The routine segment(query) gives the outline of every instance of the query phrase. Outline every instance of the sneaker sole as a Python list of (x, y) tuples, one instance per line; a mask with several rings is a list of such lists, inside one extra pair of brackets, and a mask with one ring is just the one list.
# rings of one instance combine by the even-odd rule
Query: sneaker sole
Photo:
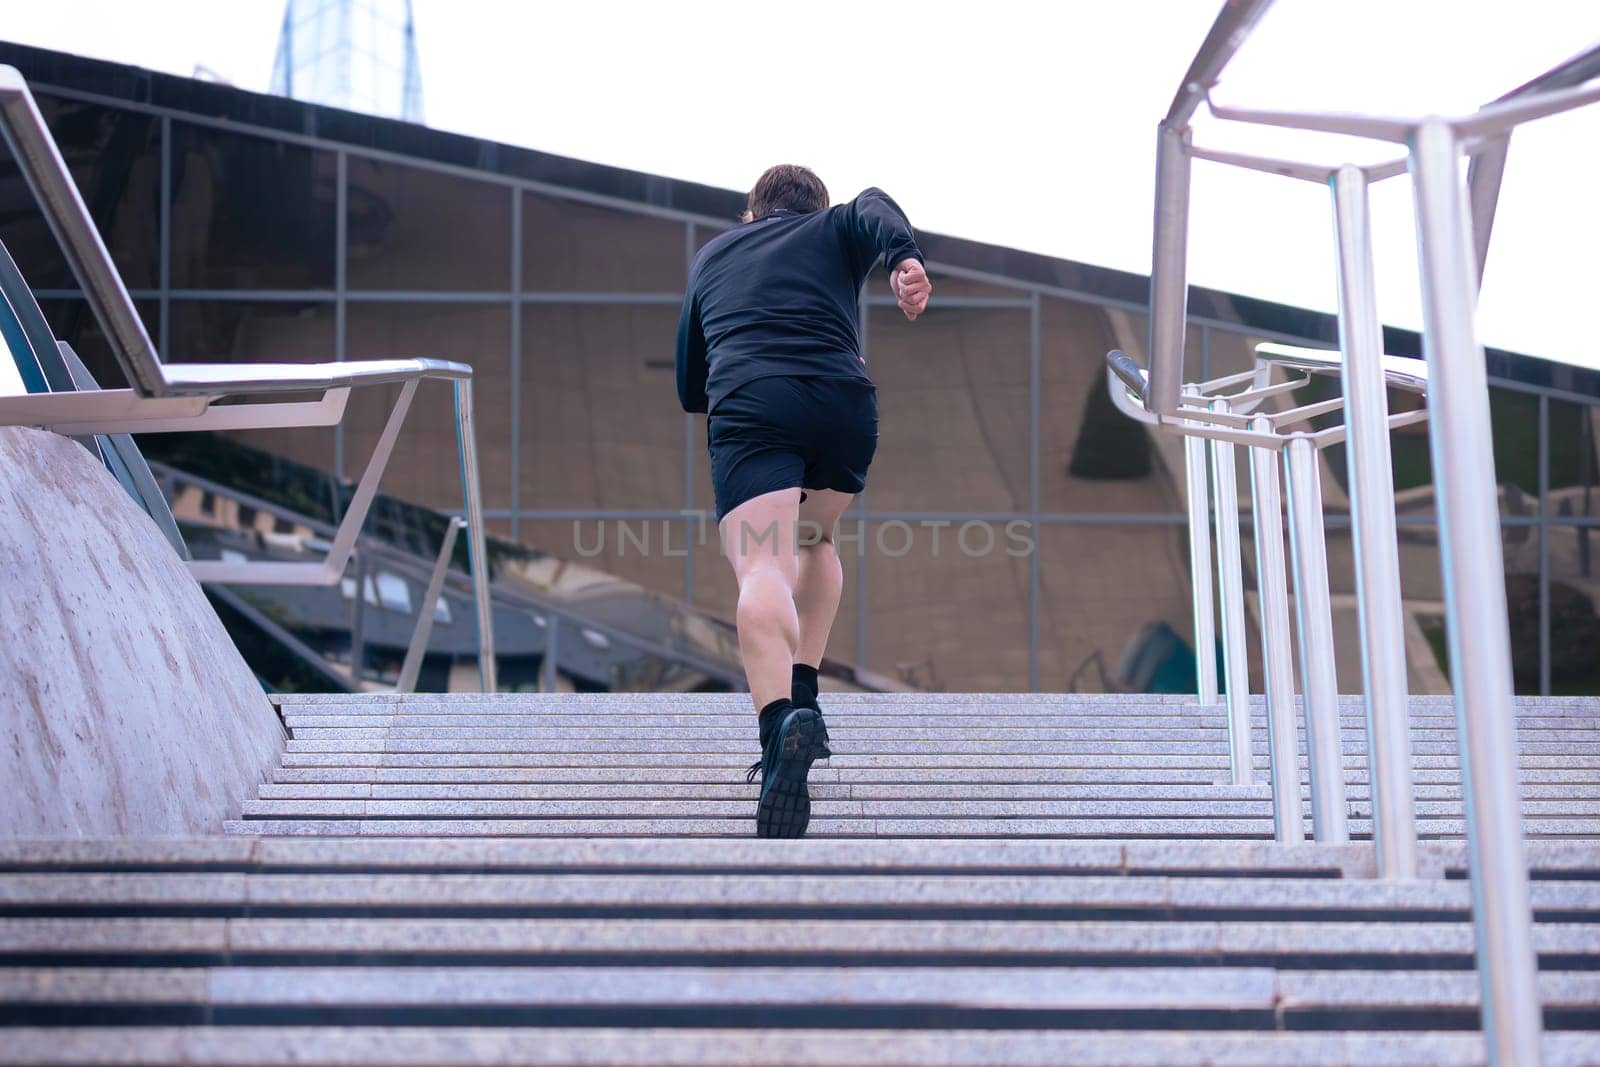
[[(822, 741), (825, 747), (830, 744), (830, 740), (825, 719), (824, 717), (822, 724)], [(797, 709), (804, 708), (810, 708), (821, 714), (820, 704), (814, 703), (807, 705), (796, 705)]]
[(807, 781), (811, 765), (815, 760), (827, 758), (831, 755), (820, 713), (813, 709), (801, 708), (796, 711), (787, 725), (778, 761), (773, 771), (773, 780), (763, 792), (757, 810), (757, 836), (772, 838), (798, 838), (804, 834), (809, 823), (810, 801)]

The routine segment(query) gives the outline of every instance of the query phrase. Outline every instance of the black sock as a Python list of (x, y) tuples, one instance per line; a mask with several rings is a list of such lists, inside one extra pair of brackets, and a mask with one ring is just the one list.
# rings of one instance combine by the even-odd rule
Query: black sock
[(794, 708), (793, 702), (785, 697), (773, 701), (761, 709), (758, 718), (760, 743), (764, 750), (772, 734), (781, 724), (783, 720)]
[(797, 706), (816, 707), (819, 690), (818, 668), (796, 662), (792, 669), (792, 701)]

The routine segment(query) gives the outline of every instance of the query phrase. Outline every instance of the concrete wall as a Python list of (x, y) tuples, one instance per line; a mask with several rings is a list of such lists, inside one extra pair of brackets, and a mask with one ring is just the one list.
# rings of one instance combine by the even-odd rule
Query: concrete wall
[(285, 735), (273, 710), (198, 586), (149, 520), (91, 454), (70, 439), (34, 430), (0, 428), (0, 780), (0, 835), (169, 835), (218, 832), (276, 763)]

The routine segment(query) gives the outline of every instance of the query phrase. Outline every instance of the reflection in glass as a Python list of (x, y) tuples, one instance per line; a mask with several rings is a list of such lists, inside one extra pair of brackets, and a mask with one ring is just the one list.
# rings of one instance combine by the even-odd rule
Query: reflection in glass
[[(169, 344), (165, 359), (174, 362), (250, 363), (331, 361), (335, 356), (334, 304), (305, 301), (213, 301), (173, 300), (169, 313)], [(252, 446), (276, 452), (289, 459), (328, 470), (333, 468), (335, 430), (330, 427), (239, 431), (239, 438)]]
[(1600, 518), (1600, 454), (1600, 406), (1552, 400), (1549, 405), (1549, 497), (1546, 513), (1553, 518)]
[(1551, 693), (1557, 695), (1600, 695), (1600, 527), (1553, 524), (1547, 528), (1550, 577), (1549, 613)]
[(873, 668), (924, 688), (962, 692), (1027, 690), (1029, 686), (1029, 542), (1026, 526), (1008, 529), (1002, 522), (932, 524), (892, 520), (858, 525), (848, 520), (846, 533), (855, 541), (840, 540), (849, 571), (857, 553), (866, 555), (869, 653)]
[(347, 285), (354, 290), (399, 289), (412, 290), (505, 291), (510, 286), (511, 190), (501, 186), (394, 163), (354, 156), (348, 161)]
[(523, 309), (522, 349), (521, 500), (523, 508), (602, 509), (680, 509), (684, 499), (684, 421), (675, 393), (673, 367), (677, 306), (633, 305), (533, 304)]
[[(1040, 306), (1040, 507), (1044, 513), (1180, 513), (1183, 509), (1182, 470), (1169, 470), (1169, 456), (1182, 463), (1182, 451), (1163, 451), (1147, 429), (1122, 415), (1113, 405), (1106, 386), (1105, 355), (1112, 348), (1144, 349), (1144, 316), (1076, 301), (1045, 298)], [(1025, 418), (1015, 432), (1027, 434)]]
[(174, 288), (331, 289), (334, 284), (336, 160), (333, 154), (286, 143), (173, 122), (171, 273)]
[[(35, 98), (116, 266), (130, 288), (156, 285), (159, 242), (159, 120), (154, 116), (42, 95)], [(34, 288), (68, 288), (77, 284), (44, 217), (8, 150), (0, 150), (0, 235), (23, 274)]]
[(1027, 511), (1030, 506), (1030, 427), (1029, 377), (1030, 313), (1024, 309), (932, 308), (912, 323), (897, 309), (873, 307), (867, 326), (867, 367), (878, 388), (880, 436), (867, 491), (874, 511)]
[[(510, 304), (351, 302), (347, 306), (346, 358), (353, 360), (423, 356), (469, 363), (474, 369), (473, 391), (481, 485), (485, 508), (495, 509), (509, 506), (510, 466)], [(426, 381), (418, 386), (393, 452), (386, 486), (395, 494), (422, 505), (447, 510), (460, 509), (462, 502), (453, 388), (446, 382)], [(358, 479), (399, 395), (399, 385), (354, 390), (345, 417), (345, 478)]]
[[(124, 388), (127, 384), (122, 368), (115, 358), (111, 347), (86, 301), (71, 299), (39, 299), (38, 304), (57, 340), (69, 343), (102, 388)], [(156, 301), (139, 300), (134, 303), (152, 340), (158, 336), (159, 305)]]
[(1039, 531), (1040, 575), (1040, 685), (1045, 691), (1104, 691), (1193, 692), (1195, 674), (1186, 531), (1180, 526), (1046, 525)]
[(528, 193), (523, 198), (522, 280), (524, 291), (681, 293), (687, 285), (686, 223), (576, 201)]

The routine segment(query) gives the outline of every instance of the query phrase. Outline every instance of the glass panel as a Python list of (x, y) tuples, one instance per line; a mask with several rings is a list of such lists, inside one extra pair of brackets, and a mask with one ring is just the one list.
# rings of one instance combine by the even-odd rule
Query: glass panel
[[(1540, 691), (1540, 631), (1541, 601), (1539, 567), (1539, 530), (1534, 525), (1502, 525), (1501, 531), (1504, 550), (1506, 593), (1514, 684), (1517, 693), (1537, 695)], [(1582, 630), (1586, 623), (1593, 624), (1593, 608), (1588, 597), (1569, 587), (1561, 592), (1574, 594), (1564, 598), (1564, 614), (1570, 612), (1570, 617), (1562, 620), (1571, 630)], [(1587, 616), (1576, 608), (1587, 608)], [(1559, 632), (1553, 626), (1552, 637)]]
[(592, 569), (674, 599), (681, 600), (687, 543), (682, 521), (592, 518), (577, 520), (521, 520), (520, 541), (577, 566)]
[[(1450, 692), (1444, 645), (1442, 584), (1435, 526), (1401, 526), (1398, 543), (1405, 642), (1409, 692), (1413, 694), (1446, 694)], [(1335, 640), (1335, 660), (1340, 693), (1360, 693), (1365, 691), (1361, 660), (1360, 627), (1352, 538), (1347, 516), (1334, 517), (1331, 511), (1326, 540)], [(1324, 484), (1329, 480), (1325, 469)]]
[[(351, 302), (347, 307), (347, 356), (350, 360), (427, 356), (469, 363), (474, 368), (473, 391), (481, 490), (485, 508), (509, 507), (510, 449), (509, 305), (428, 303), (412, 304)], [(386, 491), (419, 505), (456, 512), (463, 508), (453, 389), (447, 382), (427, 381), (419, 385), (393, 451), (385, 483)], [(353, 390), (345, 418), (345, 478), (358, 479), (398, 397), (399, 385)]]
[[(126, 285), (145, 288), (157, 283), (159, 246), (160, 123), (156, 117), (41, 95), (36, 101)], [(0, 236), (29, 284), (36, 289), (76, 287), (76, 282), (32, 194), (21, 177), (9, 151), (0, 152)]]
[(1212, 379), (1254, 369), (1255, 346), (1264, 339), (1258, 336), (1210, 327), (1205, 329), (1190, 325), (1186, 341), (1186, 379), (1195, 381)]
[(1114, 347), (1144, 352), (1144, 316), (1081, 302), (1049, 298), (1041, 301), (1040, 505), (1043, 512), (1181, 513), (1184, 508), (1182, 447), (1121, 414), (1113, 405), (1106, 386), (1105, 355)]
[[(325, 469), (307, 466), (213, 433), (175, 433), (139, 436), (137, 445), (150, 463), (165, 463), (188, 475), (229, 487), (327, 525), (335, 525), (341, 510), (338, 488)], [(176, 519), (185, 524), (237, 528), (243, 524), (242, 515), (255, 510), (228, 495), (220, 495), (181, 476), (165, 487)], [(279, 517), (274, 520), (274, 532), (286, 532)], [(312, 536), (311, 526), (305, 526), (303, 536)], [(190, 548), (198, 551), (191, 537)]]
[[(335, 353), (335, 316), (333, 303), (290, 301), (253, 302), (175, 300), (169, 308), (170, 338), (166, 358), (173, 362), (260, 363), (331, 361)], [(332, 470), (334, 454), (334, 430), (330, 427), (236, 431), (242, 443), (324, 470)]]
[[(127, 384), (122, 368), (117, 362), (96, 318), (84, 300), (44, 299), (37, 302), (56, 338), (71, 345), (102, 388), (124, 388)], [(136, 300), (136, 307), (151, 338), (156, 340), (159, 330), (159, 305), (158, 301)]]
[(347, 285), (353, 289), (508, 290), (510, 282), (511, 189), (403, 165), (353, 157), (348, 161), (349, 191)]
[(684, 418), (676, 400), (672, 363), (678, 308), (648, 305), (538, 304), (523, 308), (521, 503), (524, 508), (601, 509), (680, 509), (684, 493)]
[(228, 301), (174, 300), (170, 307), (170, 336), (166, 358), (172, 362), (256, 363), (265, 362), (312, 362), (331, 361), (335, 355), (334, 327), (334, 305), (330, 302), (304, 301)]
[(873, 511), (909, 511), (1026, 512), (1029, 508), (1029, 355), (1030, 317), (1028, 311), (1005, 309), (932, 309), (912, 324), (895, 308), (871, 308), (866, 343), (869, 369), (878, 386), (881, 434), (867, 494)]
[(1513, 516), (1538, 514), (1538, 453), (1539, 399), (1536, 395), (1491, 387), (1489, 393), (1496, 477), (1501, 487), (1500, 503), (1502, 515)]
[(1045, 691), (1105, 692), (1194, 692), (1195, 674), (1186, 528), (1179, 526), (1046, 525), (1039, 532), (1041, 596), (1040, 615), (1040, 684)]
[[(369, 576), (368, 581), (372, 587), (372, 593), (369, 600), (390, 611), (405, 614), (411, 614), (415, 609), (412, 603), (411, 591), (405, 578), (393, 572), (381, 571), (374, 577)], [(423, 587), (419, 586), (418, 592), (420, 597)]]
[(686, 284), (686, 223), (570, 200), (527, 193), (523, 205), (523, 287), (526, 291), (682, 293)]
[[(246, 615), (212, 589), (205, 589), (206, 595), (252, 672), (275, 692), (288, 693), (304, 692), (323, 693), (334, 691), (345, 682), (343, 677), (315, 661), (303, 659), (258, 625), (255, 620)], [(252, 599), (247, 591), (238, 595), (248, 603)], [(343, 659), (348, 660), (348, 646)]]
[[(885, 675), (906, 679), (924, 688), (956, 692), (1019, 691), (1029, 688), (1029, 561), (1026, 529), (1013, 538), (1002, 523), (975, 523), (935, 528), (927, 524), (892, 521), (867, 523), (865, 543), (859, 547), (868, 556), (869, 667)], [(1081, 614), (1082, 604), (1072, 604), (1069, 611)]]
[(1552, 400), (1549, 406), (1549, 498), (1546, 511), (1550, 516), (1563, 518), (1600, 516), (1600, 444), (1600, 411), (1595, 406)]
[(281, 142), (173, 122), (171, 277), (174, 288), (330, 289), (334, 286), (336, 156)]
[(1550, 563), (1550, 615), (1552, 694), (1600, 695), (1600, 576), (1600, 528), (1552, 524), (1547, 532)]

